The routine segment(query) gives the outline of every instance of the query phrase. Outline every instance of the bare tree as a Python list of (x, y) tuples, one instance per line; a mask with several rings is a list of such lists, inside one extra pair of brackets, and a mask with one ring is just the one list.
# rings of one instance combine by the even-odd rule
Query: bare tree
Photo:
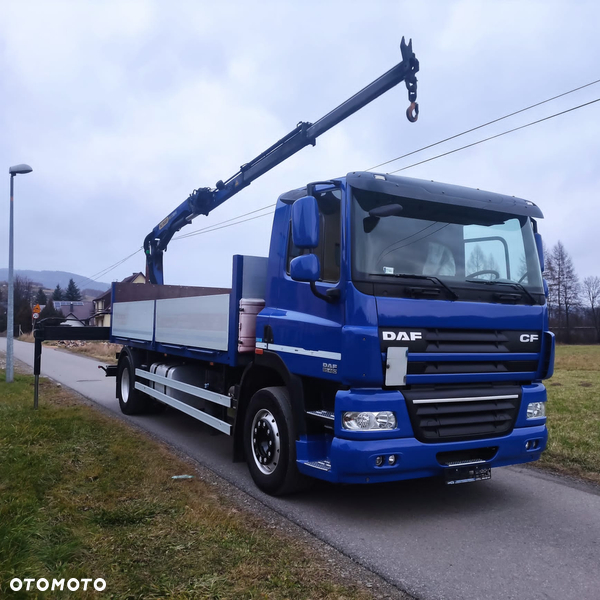
[(590, 313), (591, 321), (596, 331), (597, 340), (600, 344), (600, 277), (596, 276), (591, 276), (584, 279), (583, 284), (583, 295), (588, 304)]
[[(488, 271), (499, 271), (498, 265), (492, 253), (488, 253), (487, 257), (479, 244), (476, 243), (467, 261), (467, 269), (470, 274)], [(492, 278), (492, 275), (488, 273), (488, 278)]]
[(571, 337), (570, 322), (573, 314), (580, 303), (581, 287), (571, 258), (562, 243), (558, 241), (547, 257), (546, 264), (546, 276), (549, 287), (549, 303), (554, 320), (559, 328), (565, 326), (565, 341), (569, 344)]
[(468, 259), (467, 263), (467, 267), (470, 273), (474, 273), (482, 271), (487, 268), (485, 255), (479, 244), (475, 244), (472, 252)]

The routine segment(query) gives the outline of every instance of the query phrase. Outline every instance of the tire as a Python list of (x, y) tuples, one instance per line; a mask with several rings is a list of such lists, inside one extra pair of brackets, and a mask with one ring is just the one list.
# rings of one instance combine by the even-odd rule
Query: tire
[(298, 471), (296, 463), (296, 446), (295, 425), (288, 390), (284, 387), (269, 387), (257, 391), (252, 397), (247, 410), (244, 428), (244, 446), (247, 464), (252, 478), (259, 489), (268, 494), (276, 496), (293, 493), (304, 489), (310, 485), (311, 479), (303, 475)]
[(117, 388), (117, 395), (122, 413), (129, 415), (141, 414), (148, 411), (150, 405), (148, 398), (143, 393), (135, 389), (135, 362), (131, 353), (127, 351), (123, 351), (119, 361), (116, 386)]

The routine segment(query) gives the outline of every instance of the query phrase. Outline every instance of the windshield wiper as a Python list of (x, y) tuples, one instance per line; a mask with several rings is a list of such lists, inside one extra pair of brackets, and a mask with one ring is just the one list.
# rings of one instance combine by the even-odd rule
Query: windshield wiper
[(389, 276), (399, 278), (401, 278), (427, 280), (431, 281), (439, 286), (444, 288), (450, 295), (454, 300), (459, 298), (458, 294), (442, 281), (438, 277), (426, 275), (409, 274), (399, 273), (383, 273), (377, 275)]
[(538, 304), (537, 300), (523, 285), (517, 282), (500, 281), (488, 280), (470, 279), (466, 279), (465, 281), (475, 283), (479, 283), (489, 285), (495, 284), (502, 285), (508, 285), (512, 286), (516, 288), (526, 295), (532, 302), (532, 304)]

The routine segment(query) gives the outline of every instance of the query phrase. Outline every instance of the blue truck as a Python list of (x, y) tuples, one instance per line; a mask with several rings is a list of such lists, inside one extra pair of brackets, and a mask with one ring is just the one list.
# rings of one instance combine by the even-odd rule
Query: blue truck
[(315, 479), (344, 483), (370, 483), (439, 476), (450, 484), (489, 479), (492, 468), (538, 460), (547, 443), (544, 379), (553, 375), (554, 339), (548, 327), (542, 244), (536, 223), (543, 215), (535, 203), (506, 195), (380, 173), (354, 172), (325, 181), (312, 182), (278, 196), (268, 257), (234, 256), (231, 288), (186, 287), (163, 284), (163, 254), (172, 236), (199, 214), (206, 214), (332, 127), (403, 80), (409, 92), (408, 120), (417, 120), (416, 79), (419, 64), (411, 47), (402, 40), (402, 62), (314, 124), (303, 123), (224, 182), (197, 190), (148, 234), (145, 243), (148, 285), (113, 283), (111, 341), (123, 345), (116, 370), (116, 394), (123, 412), (132, 415), (166, 404), (233, 438), (233, 459), (245, 461), (258, 488), (274, 496), (297, 491)]

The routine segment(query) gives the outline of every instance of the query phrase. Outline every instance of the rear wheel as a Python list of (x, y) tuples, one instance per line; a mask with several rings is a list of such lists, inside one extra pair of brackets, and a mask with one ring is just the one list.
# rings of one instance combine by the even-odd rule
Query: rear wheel
[(246, 458), (250, 473), (256, 485), (263, 491), (272, 495), (288, 494), (303, 489), (309, 485), (311, 480), (299, 473), (296, 463), (296, 448), (295, 425), (289, 395), (285, 387), (271, 387), (258, 390), (251, 399), (246, 415), (244, 431), (244, 443)]
[(117, 395), (121, 410), (124, 414), (131, 415), (140, 414), (147, 411), (149, 407), (148, 397), (138, 390), (135, 389), (135, 371), (136, 365), (133, 355), (127, 351), (123, 351), (120, 357), (117, 375)]

